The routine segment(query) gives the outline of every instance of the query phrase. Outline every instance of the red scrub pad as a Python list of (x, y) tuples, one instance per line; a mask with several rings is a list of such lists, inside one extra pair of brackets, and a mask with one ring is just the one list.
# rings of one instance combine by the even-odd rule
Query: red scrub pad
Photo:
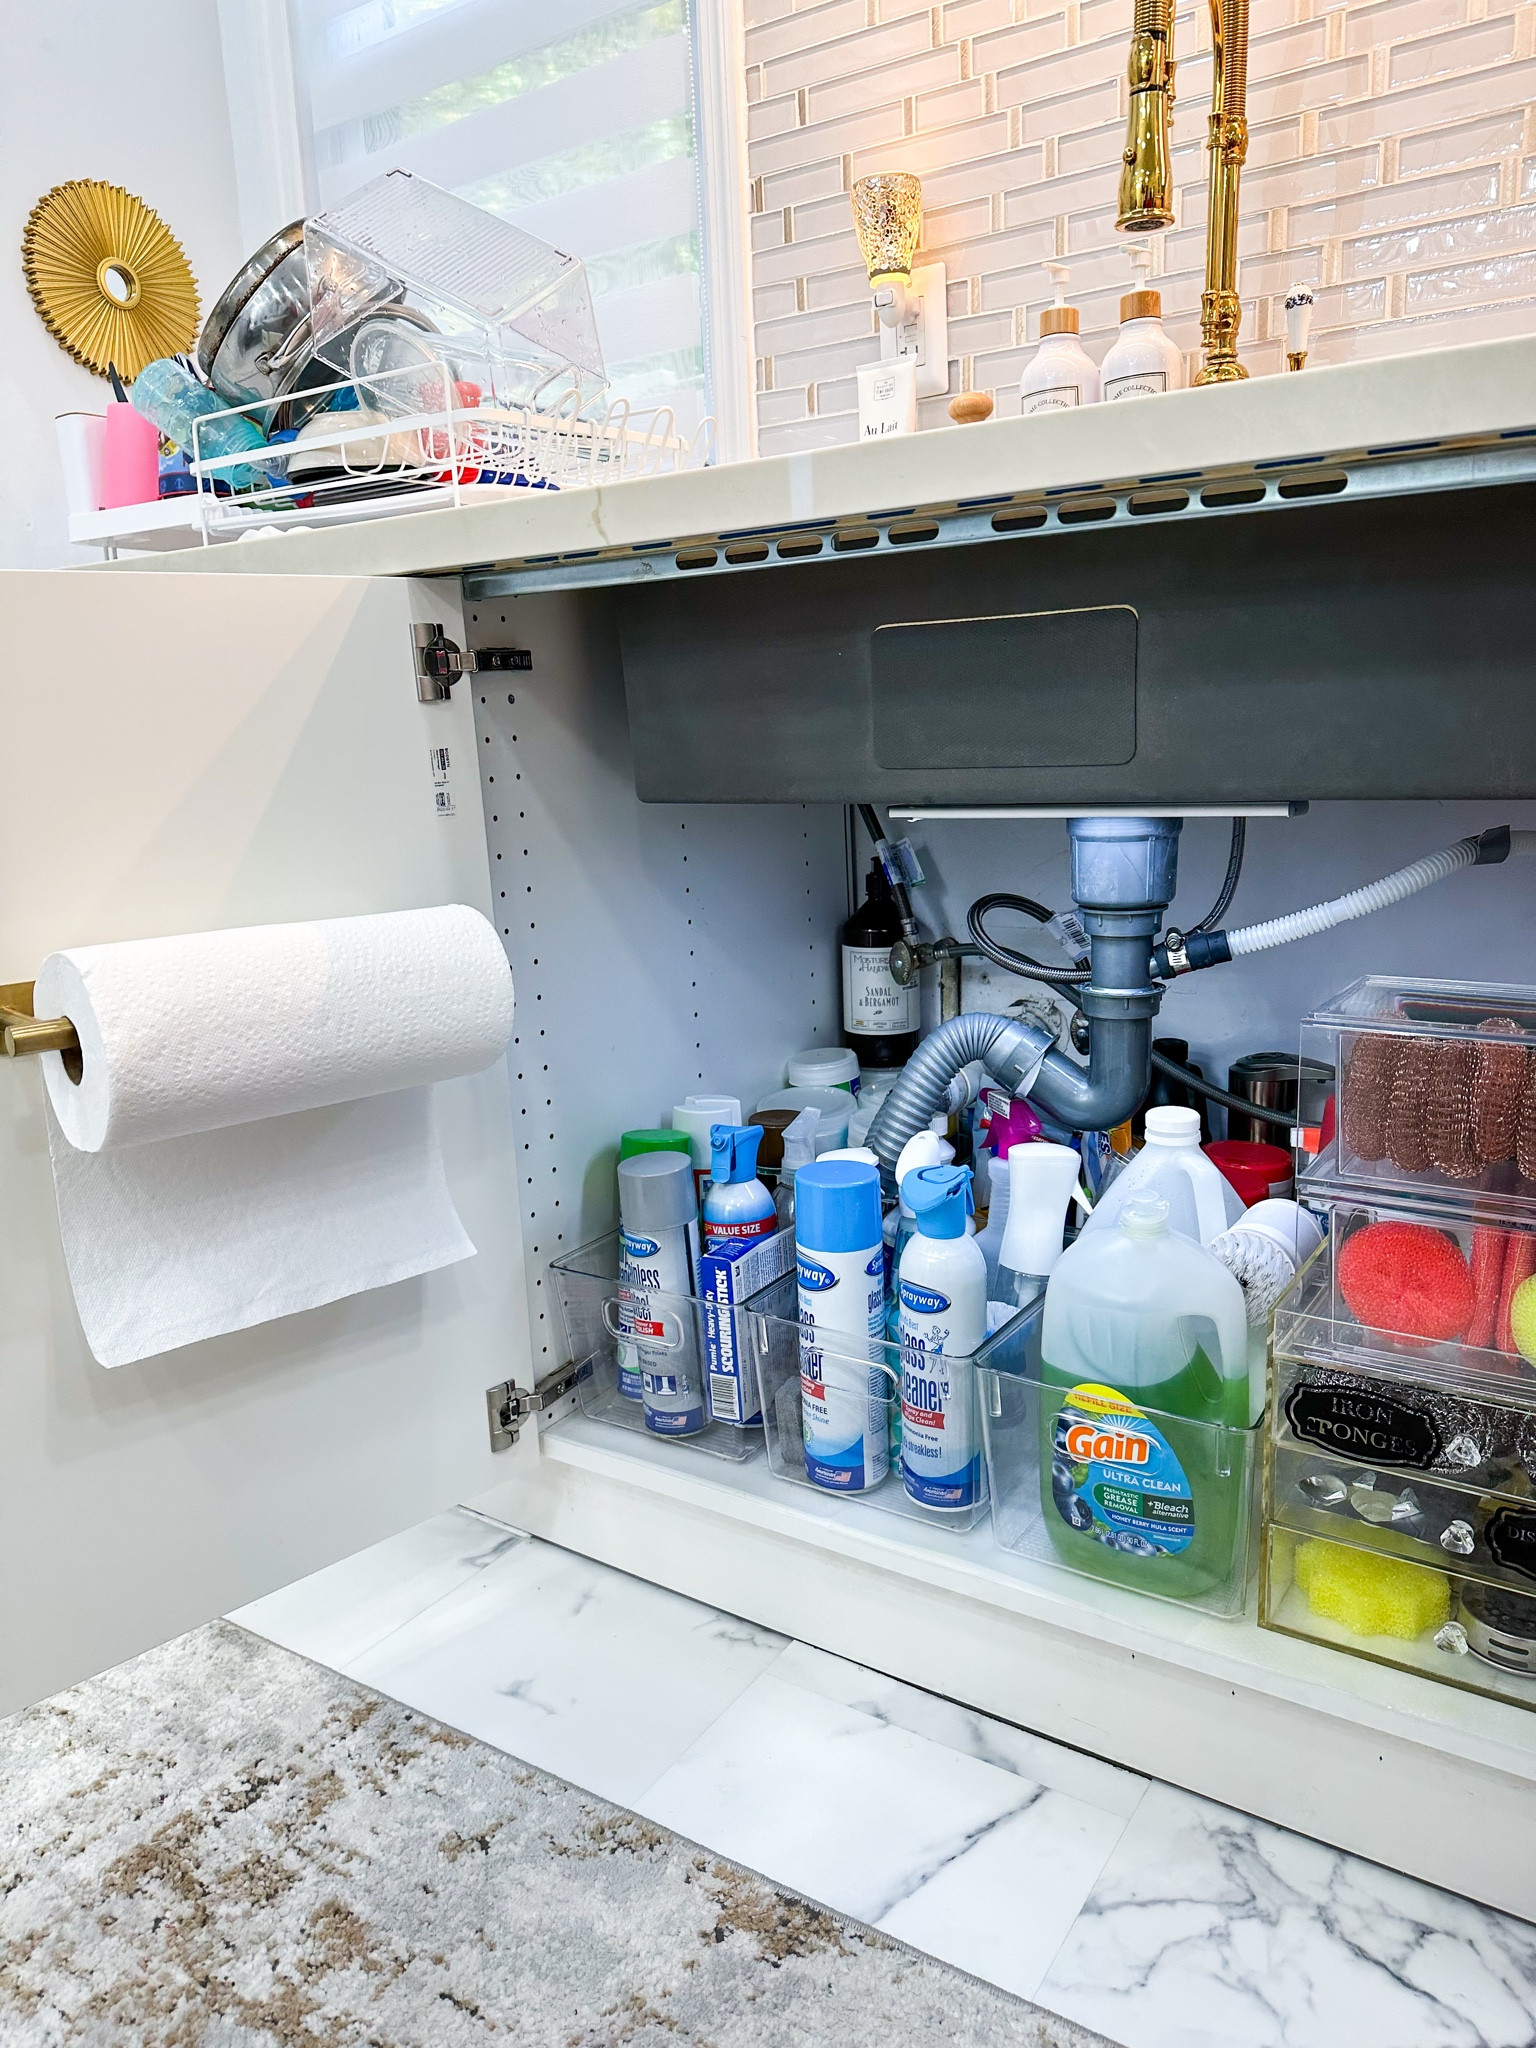
[(1474, 1297), (1474, 1307), (1464, 1340), (1470, 1347), (1487, 1348), (1493, 1346), (1499, 1325), (1500, 1291), (1507, 1244), (1506, 1233), (1492, 1226), (1476, 1225), (1473, 1232), (1471, 1268)]
[(1429, 1226), (1397, 1222), (1376, 1222), (1356, 1231), (1345, 1241), (1338, 1259), (1338, 1281), (1347, 1306), (1362, 1324), (1375, 1328), (1435, 1340), (1459, 1338), (1471, 1319), (1474, 1306), (1473, 1280), (1467, 1260), (1454, 1240)]

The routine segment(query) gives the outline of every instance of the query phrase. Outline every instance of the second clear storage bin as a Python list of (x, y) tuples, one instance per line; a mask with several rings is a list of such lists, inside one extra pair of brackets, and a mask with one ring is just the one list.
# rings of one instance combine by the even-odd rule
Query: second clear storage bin
[(1201, 1421), (1139, 1405), (1109, 1387), (1060, 1387), (1042, 1378), (1040, 1354), (1042, 1299), (990, 1342), (976, 1362), (995, 1538), (1002, 1550), (1226, 1618), (1243, 1612), (1253, 1550), (1255, 1453), (1259, 1429)]
[[(977, 1390), (981, 1354), (947, 1361), (951, 1390), (941, 1425), (947, 1434), (945, 1470), (958, 1475), (949, 1487), (923, 1482), (925, 1493), (950, 1491), (953, 1501), (940, 1506), (916, 1498), (903, 1461), (901, 1346), (877, 1337), (857, 1338), (835, 1331), (806, 1331), (798, 1320), (796, 1277), (792, 1274), (751, 1298), (748, 1332), (754, 1345), (768, 1462), (776, 1477), (826, 1498), (839, 1498), (945, 1530), (965, 1532), (987, 1517), (986, 1473)], [(863, 1423), (866, 1451), (863, 1465), (840, 1472), (820, 1466), (807, 1441), (806, 1403), (829, 1400), (855, 1406)], [(935, 1425), (924, 1422), (925, 1435), (931, 1439)]]
[(764, 1434), (757, 1412), (756, 1345), (749, 1333), (754, 1320), (749, 1311), (658, 1290), (639, 1293), (620, 1279), (620, 1236), (615, 1232), (551, 1263), (549, 1274), (559, 1302), (572, 1362), (578, 1372), (576, 1394), (583, 1412), (594, 1419), (694, 1452), (742, 1462), (760, 1453)]

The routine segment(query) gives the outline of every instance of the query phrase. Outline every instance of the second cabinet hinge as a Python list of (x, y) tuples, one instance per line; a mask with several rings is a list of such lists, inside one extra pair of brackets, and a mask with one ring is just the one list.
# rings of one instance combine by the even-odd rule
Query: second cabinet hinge
[(549, 1408), (574, 1389), (580, 1376), (579, 1368), (571, 1363), (548, 1374), (531, 1390), (520, 1388), (512, 1381), (500, 1383), (485, 1390), (491, 1447), (493, 1452), (508, 1449), (517, 1442), (524, 1424), (535, 1415)]
[(461, 650), (445, 636), (441, 623), (414, 623), (412, 628), (414, 663), (419, 700), (424, 703), (448, 701), (454, 682), (464, 674), (532, 671), (531, 650), (508, 647)]

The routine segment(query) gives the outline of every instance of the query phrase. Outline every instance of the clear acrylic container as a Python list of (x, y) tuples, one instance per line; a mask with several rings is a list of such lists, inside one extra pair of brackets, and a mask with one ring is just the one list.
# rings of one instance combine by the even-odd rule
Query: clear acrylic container
[[(753, 1297), (748, 1308), (756, 1314), (750, 1331), (757, 1346), (757, 1370), (769, 1467), (776, 1477), (825, 1499), (836, 1499), (959, 1533), (974, 1528), (987, 1514), (984, 1458), (974, 1501), (956, 1508), (933, 1508), (913, 1498), (904, 1484), (900, 1467), (901, 1347), (878, 1338), (860, 1339), (818, 1331), (816, 1341), (827, 1383), (868, 1390), (871, 1406), (883, 1419), (889, 1453), (889, 1472), (877, 1485), (857, 1492), (833, 1492), (808, 1477), (802, 1421), (801, 1330), (795, 1276), (791, 1274)], [(946, 1420), (962, 1428), (980, 1459), (982, 1448), (976, 1368), (983, 1354), (973, 1360), (953, 1359), (949, 1365), (967, 1389)]]
[(1272, 1524), (1265, 1528), (1259, 1617), (1262, 1626), (1530, 1709), (1536, 1709), (1536, 1587), (1524, 1593), (1438, 1568), (1356, 1550), (1354, 1546), (1302, 1536)]
[(1297, 1197), (1306, 1201), (1342, 1190), (1401, 1195), (1445, 1203), (1482, 1195), (1502, 1200), (1536, 1223), (1536, 989), (1523, 986), (1369, 976), (1357, 981), (1303, 1020), (1300, 1053), (1332, 1065), (1339, 1077), (1334, 1136), (1303, 1169)]
[[(1135, 1418), (1149, 1422), (1163, 1437), (1187, 1476), (1193, 1500), (1191, 1541), (1177, 1554), (1161, 1554), (1127, 1528), (1124, 1549), (1087, 1530), (1081, 1504), (1073, 1515), (1074, 1481), (1082, 1478), (1065, 1443), (1057, 1443), (1066, 1391), (1039, 1376), (1043, 1291), (1035, 1305), (993, 1339), (977, 1360), (995, 1539), (1001, 1548), (1020, 1556), (1225, 1618), (1242, 1614), (1249, 1578), (1256, 1518), (1253, 1479), (1259, 1428), (1235, 1428), (1126, 1404), (1119, 1421), (1106, 1413), (1105, 1427), (1120, 1426), (1134, 1452)], [(1129, 1485), (1117, 1489), (1110, 1506), (1126, 1524), (1141, 1521), (1160, 1507)]]
[[(693, 1297), (651, 1291), (638, 1301), (619, 1281), (620, 1238), (615, 1232), (551, 1263), (549, 1270), (568, 1338), (570, 1359), (578, 1369), (577, 1398), (586, 1416), (691, 1451), (742, 1463), (760, 1453), (764, 1442), (761, 1421), (723, 1421), (717, 1415), (744, 1402), (749, 1419), (755, 1413), (757, 1343), (751, 1310), (708, 1304)], [(651, 1365), (653, 1377), (666, 1377), (691, 1387), (701, 1425), (678, 1432), (668, 1425), (679, 1416), (689, 1421), (689, 1403), (675, 1395), (652, 1404), (623, 1392), (620, 1374), (636, 1365)], [(739, 1362), (733, 1387), (730, 1373), (710, 1373), (710, 1364)], [(648, 1332), (636, 1355), (635, 1327), (640, 1318)]]
[[(376, 178), (335, 207), (306, 222), (304, 244), (311, 299), (312, 347), (344, 377), (395, 368), (387, 343), (389, 330), (424, 329), (471, 353), (483, 364), (484, 397), (503, 405), (580, 409), (599, 397), (607, 381), (584, 265), (478, 206), (398, 168)], [(380, 351), (377, 360), (361, 367), (352, 358), (370, 336)]]
[(1513, 1297), (1522, 1279), (1536, 1275), (1536, 1231), (1526, 1226), (1523, 1207), (1488, 1196), (1450, 1206), (1338, 1196), (1327, 1204), (1327, 1241), (1275, 1307), (1274, 1352), (1282, 1378), (1296, 1361), (1355, 1375), (1386, 1374), (1400, 1381), (1418, 1381), (1472, 1401), (1536, 1406), (1536, 1371), (1514, 1346), (1514, 1330), (1504, 1331), (1500, 1305), (1506, 1285)]
[(1467, 1688), (1536, 1708), (1536, 1371), (1515, 1349), (1498, 1307), (1536, 1261), (1536, 1237), (1525, 1202), (1489, 1194), (1372, 1200), (1334, 1190), (1328, 1204), (1329, 1238), (1276, 1308), (1265, 1453), (1262, 1625)]
[(1300, 1537), (1319, 1537), (1536, 1595), (1536, 1513), (1527, 1478), (1512, 1461), (1501, 1474), (1505, 1484), (1466, 1485), (1385, 1464), (1375, 1465), (1327, 1453), (1290, 1437), (1283, 1424), (1266, 1439), (1265, 1520)]

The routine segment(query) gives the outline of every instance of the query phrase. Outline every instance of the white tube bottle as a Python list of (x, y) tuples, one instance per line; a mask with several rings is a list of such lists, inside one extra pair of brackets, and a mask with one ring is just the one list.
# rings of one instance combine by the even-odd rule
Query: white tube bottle
[(1071, 273), (1066, 265), (1048, 261), (1042, 266), (1051, 278), (1055, 293), (1055, 304), (1040, 314), (1040, 346), (1020, 377), (1020, 416), (1068, 410), (1100, 401), (1100, 373), (1079, 340), (1080, 321), (1078, 310), (1064, 302)]
[(1183, 389), (1186, 381), (1183, 353), (1162, 328), (1160, 293), (1149, 287), (1151, 252), (1145, 244), (1132, 244), (1128, 252), (1137, 274), (1137, 286), (1120, 301), (1121, 326), (1118, 338), (1107, 353), (1100, 369), (1103, 400), (1109, 402)]
[(962, 1166), (922, 1168), (905, 1179), (901, 1194), (916, 1216), (917, 1231), (903, 1251), (898, 1275), (902, 1390), (901, 1476), (908, 1497), (925, 1507), (953, 1514), (978, 1505), (985, 1492), (975, 1375), (971, 1359), (987, 1337), (986, 1261), (977, 1241), (964, 1233), (971, 1170)]

